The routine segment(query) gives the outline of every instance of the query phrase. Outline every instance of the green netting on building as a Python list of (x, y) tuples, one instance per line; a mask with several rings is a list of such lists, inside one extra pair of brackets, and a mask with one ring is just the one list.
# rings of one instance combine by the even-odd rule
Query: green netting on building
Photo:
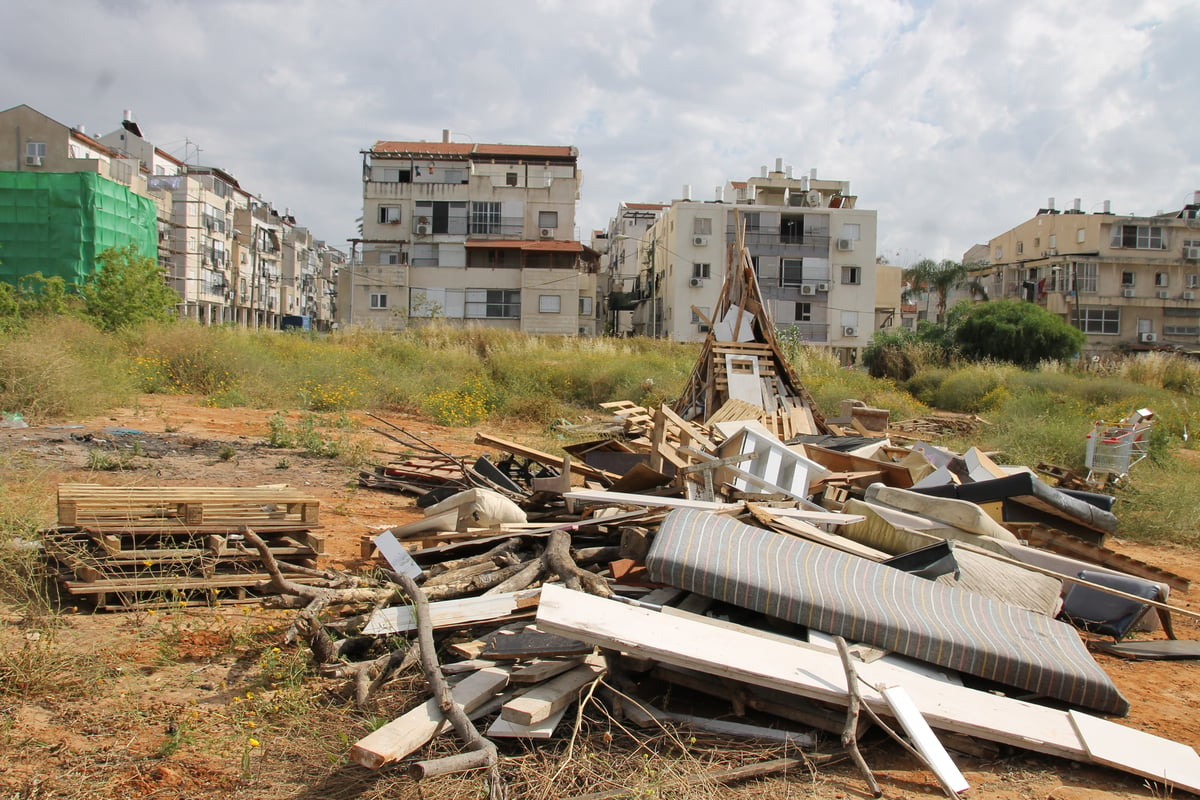
[(95, 173), (50, 173), (0, 170), (0, 280), (13, 284), (21, 277), (37, 272), (47, 277), (59, 276), (69, 283), (81, 283), (95, 269), (96, 255), (111, 247), (124, 247), (132, 242), (141, 254), (157, 259), (156, 207), (153, 201)]

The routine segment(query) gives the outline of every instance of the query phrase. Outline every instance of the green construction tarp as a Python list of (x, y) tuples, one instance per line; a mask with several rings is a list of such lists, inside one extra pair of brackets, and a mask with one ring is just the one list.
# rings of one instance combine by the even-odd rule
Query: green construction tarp
[(38, 272), (47, 277), (61, 276), (68, 284), (79, 284), (95, 270), (96, 257), (106, 249), (134, 244), (140, 254), (157, 259), (157, 212), (152, 200), (95, 173), (52, 173), (21, 171), (0, 171), (0, 280), (14, 284), (22, 277)]

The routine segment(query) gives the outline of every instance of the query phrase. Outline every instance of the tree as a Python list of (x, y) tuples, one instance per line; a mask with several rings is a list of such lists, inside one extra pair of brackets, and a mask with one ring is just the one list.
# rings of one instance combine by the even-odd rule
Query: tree
[(1070, 325), (1057, 315), (1033, 303), (1015, 300), (1000, 300), (977, 305), (967, 309), (955, 333), (955, 340), (963, 356), (972, 359), (991, 359), (1010, 362), (1025, 367), (1031, 367), (1044, 360), (1061, 360), (1076, 354), (1086, 340), (1086, 335), (1080, 330)]
[(903, 294), (903, 300), (910, 303), (917, 295), (927, 292), (934, 292), (937, 297), (937, 322), (942, 323), (945, 318), (948, 295), (952, 290), (959, 288), (967, 288), (973, 296), (984, 300), (988, 300), (986, 290), (979, 281), (972, 279), (971, 274), (976, 265), (948, 260), (937, 262), (925, 258), (903, 271), (903, 279), (908, 285)]
[(121, 248), (108, 248), (97, 257), (97, 270), (85, 280), (81, 290), (85, 315), (92, 319), (103, 330), (112, 331), (150, 320), (168, 321), (174, 319), (175, 306), (180, 302), (179, 294), (166, 285), (162, 270), (153, 258), (141, 255), (134, 244)]

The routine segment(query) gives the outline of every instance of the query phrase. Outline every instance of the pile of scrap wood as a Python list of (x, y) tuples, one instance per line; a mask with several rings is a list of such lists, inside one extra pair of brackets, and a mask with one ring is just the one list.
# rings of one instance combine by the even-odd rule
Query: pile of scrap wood
[[(1169, 590), (1188, 591), (1186, 579), (1106, 549), (1102, 538), (1116, 526), (1110, 500), (1050, 487), (1027, 470), (999, 466), (977, 449), (958, 454), (926, 444), (901, 449), (879, 438), (845, 451), (826, 436), (821, 445), (781, 441), (755, 419), (699, 426), (662, 407), (655, 412), (654, 452), (607, 487), (577, 473), (567, 457), (563, 476), (512, 502), (518, 510), (537, 508), (543, 519), (477, 525), (483, 495), (476, 489), (441, 501), (446, 540), (399, 525), (374, 540), (395, 574), (410, 574), (428, 600), (428, 623), (455, 659), (439, 669), (458, 683), (452, 694), (489, 739), (569, 736), (564, 711), (583, 696), (636, 725), (676, 725), (810, 748), (845, 732), (851, 685), (861, 682), (857, 705), (931, 750), (930, 766), (944, 786), (958, 786), (961, 775), (941, 747), (976, 753), (991, 743), (1111, 766), (1181, 789), (1200, 791), (1200, 760), (1190, 748), (1097, 717), (1125, 714), (1129, 703), (1091, 657), (1077, 628), (1118, 640), (1133, 629), (1160, 626), (1172, 636), (1172, 613), (1196, 616), (1167, 604)], [(444, 726), (435, 703), (416, 708), (356, 744), (351, 757), (370, 768), (409, 758)], [(363, 626), (336, 632), (351, 638), (414, 635), (419, 623), (412, 603), (374, 610)], [(652, 455), (674, 468), (671, 478), (649, 467)], [(871, 719), (855, 719), (855, 737), (869, 735)], [(517, 446), (519, 451), (552, 461), (552, 456)], [(838, 640), (849, 642), (844, 663)]]
[[(1174, 638), (1174, 616), (1198, 616), (1168, 604), (1169, 591), (1188, 591), (1188, 580), (1104, 547), (1117, 522), (1111, 497), (1050, 486), (1028, 468), (1002, 466), (975, 448), (955, 453), (915, 437), (896, 447), (876, 409), (848, 405), (842, 423), (827, 424), (780, 353), (748, 260), (727, 281), (699, 361), (679, 403), (650, 410), (624, 401), (606, 405), (624, 434), (569, 446), (561, 457), (481, 433), (478, 442), (552, 471), (505, 495), (481, 485), (425, 503), (425, 519), (386, 531), (371, 542), (411, 602), (374, 610), (360, 623), (310, 631), (310, 639), (375, 640), (423, 634), (422, 644), (334, 668), (376, 689), (415, 650), (453, 653), (451, 662), (426, 668), (435, 697), (356, 743), (351, 758), (371, 768), (409, 759), (447, 725), (442, 712), (451, 709), (471, 765), (496, 767), (496, 752), (480, 742), (572, 735), (563, 713), (572, 703), (602, 703), (633, 726), (680, 726), (813, 748), (833, 734), (879, 793), (856, 742), (871, 731), (900, 728), (949, 796), (967, 787), (947, 748), (966, 753), (1008, 746), (1118, 768), (1172, 788), (1200, 793), (1200, 759), (1192, 748), (1103, 719), (1126, 714), (1130, 705), (1084, 644), (1150, 629)], [(457, 680), (450, 699), (439, 705), (441, 675)], [(427, 776), (451, 768), (422, 760), (415, 772)], [(978, 422), (955, 417), (940, 424), (959, 431)]]
[[(312, 569), (324, 548), (324, 538), (313, 530), (319, 527), (319, 501), (297, 490), (280, 487), (226, 488), (189, 487), (114, 487), (84, 484), (63, 484), (57, 491), (57, 525), (43, 532), (43, 543), (54, 574), (67, 594), (90, 598), (99, 609), (239, 602), (258, 596), (267, 577), (256, 554), (244, 549), (243, 527), (252, 525), (268, 541), (271, 552), (280, 564), (297, 572)], [(297, 574), (298, 581), (313, 581), (314, 576)]]

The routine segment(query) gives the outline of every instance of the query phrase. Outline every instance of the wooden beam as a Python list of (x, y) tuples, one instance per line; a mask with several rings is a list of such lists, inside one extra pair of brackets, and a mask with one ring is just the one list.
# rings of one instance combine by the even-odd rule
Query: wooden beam
[(603, 676), (606, 670), (604, 656), (589, 656), (583, 664), (557, 677), (506, 703), (501, 712), (502, 718), (515, 724), (529, 726), (542, 721), (574, 702), (584, 687)]

